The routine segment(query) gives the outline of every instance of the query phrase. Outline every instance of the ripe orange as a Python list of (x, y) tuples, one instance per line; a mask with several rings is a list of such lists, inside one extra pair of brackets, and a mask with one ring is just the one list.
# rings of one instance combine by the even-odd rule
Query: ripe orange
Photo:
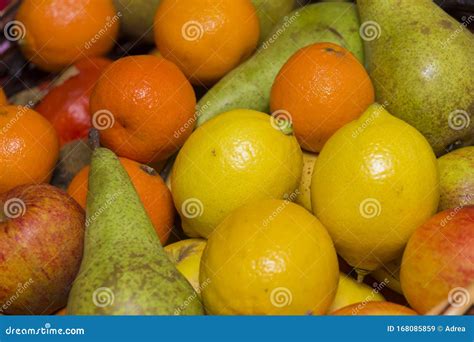
[[(126, 158), (118, 158), (129, 176), (159, 237), (163, 245), (168, 238), (173, 225), (174, 217), (174, 208), (171, 193), (158, 173), (150, 167)], [(86, 203), (88, 184), (89, 166), (86, 166), (80, 171), (76, 175), (68, 187), (67, 192), (85, 209)]]
[(230, 1), (214, 0), (162, 0), (155, 17), (155, 41), (159, 50), (164, 57), (174, 62), (194, 84), (211, 84), (215, 82), (250, 56), (256, 47), (259, 39), (259, 20), (255, 9), (250, 0), (234, 0)]
[(42, 69), (49, 71), (57, 71), (85, 56), (98, 56), (103, 55), (111, 49), (118, 34), (120, 14), (116, 13), (112, 0), (101, 0), (97, 1), (85, 0), (24, 0), (21, 5), (17, 14), (17, 19), (23, 26), (19, 26), (23, 38), (20, 45), (25, 56), (32, 62)]
[(359, 117), (374, 100), (374, 89), (371, 81), (365, 69), (355, 57), (347, 50), (335, 44), (329, 43), (319, 43), (302, 48), (291, 57), (282, 68), (276, 78), (272, 87), (270, 105), (272, 113), (291, 118), (295, 135), (303, 148), (312, 152), (319, 152), (329, 137), (345, 124)]
[(54, 129), (50, 123), (38, 113), (26, 107), (18, 106), (2, 106), (0, 112), (0, 193), (5, 192), (19, 185), (37, 183), (48, 182), (51, 177), (53, 169), (58, 158), (59, 149), (58, 138)]
[(90, 95), (94, 86), (104, 69), (111, 64), (110, 60), (99, 57), (85, 58), (75, 63), (73, 66), (78, 73), (69, 78), (61, 84), (52, 89), (40, 102), (35, 109), (52, 123), (58, 134), (61, 146), (70, 141), (87, 137), (91, 124), (91, 118), (89, 105)]
[(7, 104), (7, 99), (5, 94), (2, 88), (0, 86), (0, 106), (8, 105)]
[(120, 59), (111, 64), (104, 72), (94, 88), (90, 101), (93, 125), (100, 130), (101, 143), (119, 155), (144, 163), (157, 162), (167, 158), (177, 151), (191, 133), (195, 124), (196, 118), (194, 114), (196, 102), (194, 91), (191, 85), (177, 66), (163, 58), (149, 55), (133, 56)]

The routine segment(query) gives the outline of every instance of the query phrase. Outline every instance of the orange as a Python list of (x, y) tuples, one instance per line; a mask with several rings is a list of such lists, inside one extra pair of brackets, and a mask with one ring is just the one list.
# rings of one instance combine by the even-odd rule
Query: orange
[(120, 14), (116, 12), (112, 0), (24, 0), (20, 7), (16, 18), (20, 23), (18, 28), (21, 33), (22, 38), (20, 46), (25, 56), (32, 62), (42, 69), (49, 71), (58, 71), (82, 57), (103, 55), (111, 49), (118, 35)]
[(259, 20), (255, 9), (250, 0), (234, 0), (230, 1), (214, 0), (162, 0), (155, 17), (155, 42), (162, 55), (177, 64), (193, 84), (211, 84), (215, 82), (250, 56), (257, 46), (259, 35)]
[(359, 117), (374, 100), (374, 89), (371, 81), (365, 69), (355, 57), (347, 50), (335, 44), (329, 43), (318, 43), (303, 48), (296, 52), (284, 65), (277, 76), (272, 87), (270, 103), (271, 110), (274, 116), (284, 117), (292, 121), (294, 133), (303, 149), (313, 152), (319, 152), (329, 137), (345, 124)]
[[(159, 237), (163, 245), (168, 238), (173, 225), (174, 217), (174, 208), (171, 193), (158, 173), (150, 167), (126, 158), (118, 158), (129, 176)], [(86, 203), (88, 184), (89, 166), (86, 166), (76, 174), (69, 186), (67, 192), (85, 209)]]
[(7, 99), (5, 94), (2, 88), (0, 86), (0, 106), (3, 106), (8, 104)]
[(0, 112), (0, 194), (20, 185), (47, 182), (50, 180), (54, 166), (58, 158), (59, 148), (58, 138), (55, 130), (51, 124), (42, 116), (38, 113), (26, 107), (18, 106), (2, 106)]
[(132, 56), (120, 59), (111, 64), (100, 77), (92, 93), (90, 102), (93, 126), (100, 130), (101, 143), (121, 156), (144, 163), (157, 162), (167, 158), (177, 151), (191, 133), (195, 124), (196, 118), (194, 114), (196, 102), (194, 91), (190, 83), (176, 65), (166, 59), (150, 55)]

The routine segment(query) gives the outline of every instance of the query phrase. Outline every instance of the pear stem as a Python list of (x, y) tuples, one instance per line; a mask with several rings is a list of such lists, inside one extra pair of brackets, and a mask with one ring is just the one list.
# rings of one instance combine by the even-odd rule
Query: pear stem
[(97, 148), (100, 147), (100, 139), (99, 132), (96, 128), (92, 128), (89, 130), (88, 141), (90, 147), (93, 151)]
[(355, 270), (357, 274), (357, 281), (358, 283), (362, 283), (366, 275), (367, 275), (371, 272), (370, 271), (363, 269), (356, 268)]

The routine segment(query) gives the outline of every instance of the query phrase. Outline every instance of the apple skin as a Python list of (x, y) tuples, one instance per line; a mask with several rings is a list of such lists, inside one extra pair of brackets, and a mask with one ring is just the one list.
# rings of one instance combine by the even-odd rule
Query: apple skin
[[(20, 186), (0, 195), (0, 313), (20, 315), (25, 314), (51, 314), (65, 306), (70, 288), (79, 268), (82, 257), (85, 223), (84, 211), (76, 201), (62, 190), (47, 184)], [(13, 202), (16, 206), (16, 211)]]
[(417, 313), (408, 307), (393, 303), (384, 301), (374, 301), (370, 302), (362, 303), (357, 303), (347, 306), (336, 311), (331, 314), (333, 315), (340, 316), (359, 315), (363, 316), (372, 315), (394, 316), (407, 315), (417, 315)]
[(439, 158), (438, 163), (440, 175), (440, 199), (438, 211), (469, 205), (474, 205), (474, 146), (470, 146), (455, 150)]
[(437, 214), (417, 229), (410, 239), (405, 249), (403, 256), (400, 275), (403, 292), (409, 304), (420, 314), (424, 314), (441, 302), (447, 299), (451, 290), (457, 287), (467, 288), (474, 280), (474, 206), (467, 206), (462, 208), (449, 209)]
[(203, 252), (207, 242), (205, 239), (195, 238), (178, 241), (166, 246), (164, 249), (169, 258), (180, 272), (188, 281), (193, 287), (197, 294), (200, 296), (201, 288), (199, 280), (200, 263)]

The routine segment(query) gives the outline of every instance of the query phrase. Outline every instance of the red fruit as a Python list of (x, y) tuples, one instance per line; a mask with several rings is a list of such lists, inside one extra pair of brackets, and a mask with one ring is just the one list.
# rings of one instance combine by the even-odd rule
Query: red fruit
[(72, 66), (77, 69), (78, 74), (71, 77), (61, 84), (52, 89), (42, 100), (37, 106), (36, 110), (50, 121), (57, 131), (60, 141), (61, 146), (70, 141), (86, 137), (91, 126), (91, 116), (89, 108), (89, 101), (92, 90), (96, 82), (104, 70), (112, 61), (102, 58), (87, 58), (77, 62)]
[(404, 251), (400, 273), (402, 290), (411, 307), (421, 314), (424, 314), (441, 302), (447, 300), (453, 305), (462, 306), (467, 304), (471, 299), (467, 289), (474, 281), (474, 206), (465, 206), (446, 210), (437, 214), (417, 229), (411, 237)]

